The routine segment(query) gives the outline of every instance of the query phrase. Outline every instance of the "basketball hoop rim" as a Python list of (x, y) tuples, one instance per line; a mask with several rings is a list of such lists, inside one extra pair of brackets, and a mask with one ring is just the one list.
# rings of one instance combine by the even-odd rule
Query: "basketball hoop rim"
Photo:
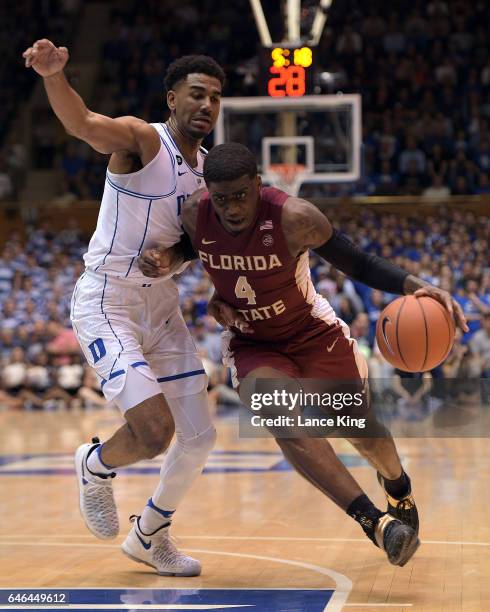
[(269, 165), (267, 173), (279, 174), (286, 177), (291, 174), (308, 174), (307, 167), (305, 164), (291, 163), (285, 162), (283, 163), (275, 163)]
[(308, 176), (311, 176), (311, 172), (309, 172), (307, 166), (303, 164), (290, 163), (269, 164), (267, 171), (262, 174), (263, 181), (274, 183), (281, 189), (294, 197), (298, 196), (299, 189), (301, 185)]

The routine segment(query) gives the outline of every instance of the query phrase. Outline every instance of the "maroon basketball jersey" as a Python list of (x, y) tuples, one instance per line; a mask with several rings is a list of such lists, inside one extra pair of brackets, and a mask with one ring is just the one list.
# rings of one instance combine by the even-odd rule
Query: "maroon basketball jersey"
[[(329, 324), (335, 323), (335, 314), (327, 300), (317, 294), (311, 281), (308, 251), (296, 258), (290, 254), (281, 225), (282, 208), (289, 195), (275, 188), (262, 188), (260, 204), (255, 219), (247, 229), (235, 235), (228, 232), (222, 226), (210, 200), (208, 192), (204, 194), (199, 206), (194, 246), (204, 267), (209, 274), (220, 297), (239, 311), (255, 331), (253, 335), (243, 335), (256, 341), (279, 341), (291, 338), (317, 318)], [(236, 336), (242, 335), (234, 329)]]

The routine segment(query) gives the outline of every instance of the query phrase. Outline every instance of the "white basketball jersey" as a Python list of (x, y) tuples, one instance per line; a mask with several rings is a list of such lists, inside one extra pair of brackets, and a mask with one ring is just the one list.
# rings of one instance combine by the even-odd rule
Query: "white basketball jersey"
[(202, 170), (205, 154), (204, 148), (198, 152), (197, 168), (191, 168), (184, 159), (166, 125), (162, 124), (152, 124), (159, 134), (161, 141), (160, 150), (154, 159), (139, 171), (128, 174), (114, 174), (108, 170), (96, 228), (84, 258), (86, 268), (96, 272), (127, 279), (140, 283), (149, 281), (139, 270), (137, 260), (142, 251), (159, 245), (170, 246), (179, 241), (182, 233), (180, 214), (183, 201), (197, 189), (204, 186)]

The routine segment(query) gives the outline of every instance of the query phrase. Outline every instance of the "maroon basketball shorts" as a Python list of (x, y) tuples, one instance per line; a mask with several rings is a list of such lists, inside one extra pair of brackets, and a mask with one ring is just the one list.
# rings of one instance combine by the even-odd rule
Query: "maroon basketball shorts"
[(252, 333), (248, 338), (235, 336), (230, 332), (223, 332), (223, 363), (231, 368), (234, 386), (238, 386), (240, 381), (257, 368), (268, 367), (280, 371), (286, 377), (318, 379), (327, 381), (367, 379), (367, 364), (364, 357), (358, 349), (357, 342), (349, 336), (349, 329), (345, 323), (338, 318), (332, 326), (319, 319), (313, 319), (309, 326), (301, 330), (293, 337), (285, 341), (277, 342), (264, 342), (254, 341)]

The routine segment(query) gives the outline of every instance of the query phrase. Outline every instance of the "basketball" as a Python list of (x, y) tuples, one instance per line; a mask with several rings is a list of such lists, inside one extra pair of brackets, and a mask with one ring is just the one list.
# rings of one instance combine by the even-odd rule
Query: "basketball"
[(379, 348), (384, 358), (392, 365), (401, 370), (409, 372), (422, 372), (431, 370), (445, 360), (451, 349), (455, 334), (455, 325), (450, 314), (441, 303), (430, 297), (403, 296), (398, 298), (389, 304), (382, 312), (378, 320), (376, 330), (376, 337)]

